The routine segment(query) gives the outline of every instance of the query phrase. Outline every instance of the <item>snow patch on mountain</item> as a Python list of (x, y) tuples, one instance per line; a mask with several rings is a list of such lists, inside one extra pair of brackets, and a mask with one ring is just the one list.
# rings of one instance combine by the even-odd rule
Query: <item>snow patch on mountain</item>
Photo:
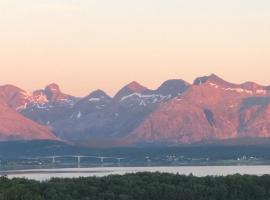
[(267, 93), (267, 91), (265, 90), (256, 90), (256, 94), (266, 95)]
[(82, 115), (83, 114), (79, 111), (77, 115), (77, 119), (80, 119)]
[(217, 89), (220, 87), (216, 84), (209, 82), (209, 85)]
[(259, 89), (254, 91), (245, 89), (239, 87), (233, 88), (228, 88), (222, 87), (214, 83), (210, 82), (209, 81), (209, 85), (214, 88), (217, 89), (221, 89), (226, 91), (230, 91), (240, 93), (244, 93), (252, 95), (258, 94), (262, 95), (266, 95), (267, 94), (267, 90)]
[(165, 99), (170, 99), (172, 95), (164, 96), (159, 94), (155, 94), (147, 95), (139, 93), (132, 93), (132, 94), (125, 96), (121, 98), (120, 102), (122, 102), (128, 99), (132, 98), (136, 97), (135, 98), (139, 99), (152, 100), (152, 103), (159, 102)]
[(94, 102), (98, 102), (102, 100), (99, 98), (91, 98), (87, 101)]

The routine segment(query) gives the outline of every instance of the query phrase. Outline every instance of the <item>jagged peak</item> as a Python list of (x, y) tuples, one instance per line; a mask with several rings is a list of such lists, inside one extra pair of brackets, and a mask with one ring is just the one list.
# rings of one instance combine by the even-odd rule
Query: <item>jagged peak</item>
[(162, 83), (160, 87), (159, 88), (166, 86), (180, 85), (180, 84), (184, 86), (189, 86), (190, 84), (184, 80), (180, 79), (170, 79)]
[(226, 86), (226, 85), (229, 86), (234, 86), (235, 84), (230, 83), (221, 78), (215, 74), (210, 74), (212, 75), (199, 77), (194, 80), (194, 85), (201, 85), (205, 83), (212, 83), (217, 85)]
[(6, 91), (21, 92), (26, 92), (26, 91), (14, 85), (10, 84), (8, 84), (0, 86), (0, 88), (2, 91)]
[(66, 99), (72, 96), (63, 93), (60, 88), (58, 84), (54, 83), (50, 83), (52, 84), (47, 85), (44, 90), (44, 93), (49, 101), (54, 102), (61, 101)]
[(5, 103), (6, 104), (10, 106), (11, 108), (16, 109), (27, 102), (27, 100), (31, 95), (31, 94), (20, 88), (16, 86), (9, 84), (1, 86), (0, 87), (0, 97)]
[(176, 95), (185, 91), (190, 85), (189, 83), (181, 79), (170, 79), (161, 84), (161, 85), (156, 91), (161, 94), (166, 95), (170, 94), (175, 95)]
[(242, 87), (246, 89), (252, 90), (263, 89), (261, 88), (265, 88), (267, 87), (258, 84), (254, 82), (248, 81), (249, 82), (245, 82), (241, 84)]
[(33, 96), (40, 95), (44, 94), (44, 90), (40, 89), (38, 90), (36, 90), (32, 92)]
[(96, 90), (92, 92), (88, 95), (88, 98), (112, 98), (110, 96), (106, 94), (107, 93), (102, 90), (98, 89), (99, 90)]
[(133, 93), (142, 93), (148, 91), (148, 89), (137, 82), (135, 81), (134, 81), (130, 83), (125, 86), (120, 90), (117, 93), (114, 97), (114, 99), (119, 100), (123, 97), (127, 95), (129, 95)]
[(209, 80), (223, 81), (224, 81), (222, 78), (217, 75), (213, 73), (212, 74), (208, 76)]
[(127, 88), (131, 90), (131, 91), (138, 92), (139, 93), (144, 91), (148, 89), (147, 88), (143, 86), (139, 83), (135, 81), (132, 81), (132, 82), (125, 86)]
[(54, 91), (61, 92), (59, 85), (55, 83), (52, 83), (50, 84), (45, 87), (45, 91)]

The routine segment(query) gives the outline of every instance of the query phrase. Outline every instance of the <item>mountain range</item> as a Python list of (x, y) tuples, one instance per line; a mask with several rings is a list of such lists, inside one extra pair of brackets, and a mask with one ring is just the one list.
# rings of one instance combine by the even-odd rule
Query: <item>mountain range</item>
[(222, 79), (213, 73), (212, 75), (196, 78), (192, 84), (180, 79), (166, 80), (159, 88), (152, 90), (136, 82), (132, 82), (120, 89), (113, 98), (101, 90), (97, 90), (82, 98), (63, 93), (57, 84), (51, 84), (40, 90), (29, 92), (12, 85), (0, 86), (0, 141), (15, 140), (35, 140), (39, 139), (62, 140), (88, 146), (122, 146), (155, 144), (174, 145), (226, 140), (235, 140), (243, 138), (270, 138), (270, 86), (264, 86), (251, 82), (240, 84), (233, 84)]

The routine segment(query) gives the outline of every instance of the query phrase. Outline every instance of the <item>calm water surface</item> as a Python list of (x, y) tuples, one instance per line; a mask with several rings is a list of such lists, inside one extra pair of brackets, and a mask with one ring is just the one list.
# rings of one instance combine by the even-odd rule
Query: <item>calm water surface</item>
[(197, 166), (163, 167), (110, 167), (88, 168), (81, 168), (59, 169), (53, 169), (31, 170), (26, 170), (10, 171), (6, 172), (9, 178), (17, 177), (22, 178), (22, 177), (35, 180), (42, 181), (50, 179), (54, 177), (68, 178), (96, 176), (100, 177), (110, 175), (123, 175), (128, 173), (147, 172), (157, 172), (178, 174), (187, 175), (192, 174), (199, 177), (206, 176), (223, 176), (235, 174), (259, 175), (270, 174), (270, 166), (264, 166)]

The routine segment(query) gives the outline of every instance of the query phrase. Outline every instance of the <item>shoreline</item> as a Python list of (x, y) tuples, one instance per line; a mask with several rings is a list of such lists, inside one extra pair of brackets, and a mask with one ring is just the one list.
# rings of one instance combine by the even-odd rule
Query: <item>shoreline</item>
[(78, 168), (56, 169), (45, 169), (21, 170), (1, 171), (0, 174), (12, 179), (13, 178), (24, 178), (42, 181), (50, 180), (52, 178), (68, 178), (89, 177), (93, 176), (102, 177), (112, 175), (119, 175), (132, 174), (144, 172), (148, 172), (153, 173), (157, 172), (162, 173), (176, 174), (185, 175), (193, 175), (198, 177), (213, 176), (225, 176), (237, 174), (244, 175), (252, 175), (261, 176), (266, 174), (270, 175), (270, 165), (264, 165), (258, 166), (193, 166), (185, 167), (181, 166), (177, 167), (170, 167), (166, 166), (160, 167), (111, 167), (89, 168)]

